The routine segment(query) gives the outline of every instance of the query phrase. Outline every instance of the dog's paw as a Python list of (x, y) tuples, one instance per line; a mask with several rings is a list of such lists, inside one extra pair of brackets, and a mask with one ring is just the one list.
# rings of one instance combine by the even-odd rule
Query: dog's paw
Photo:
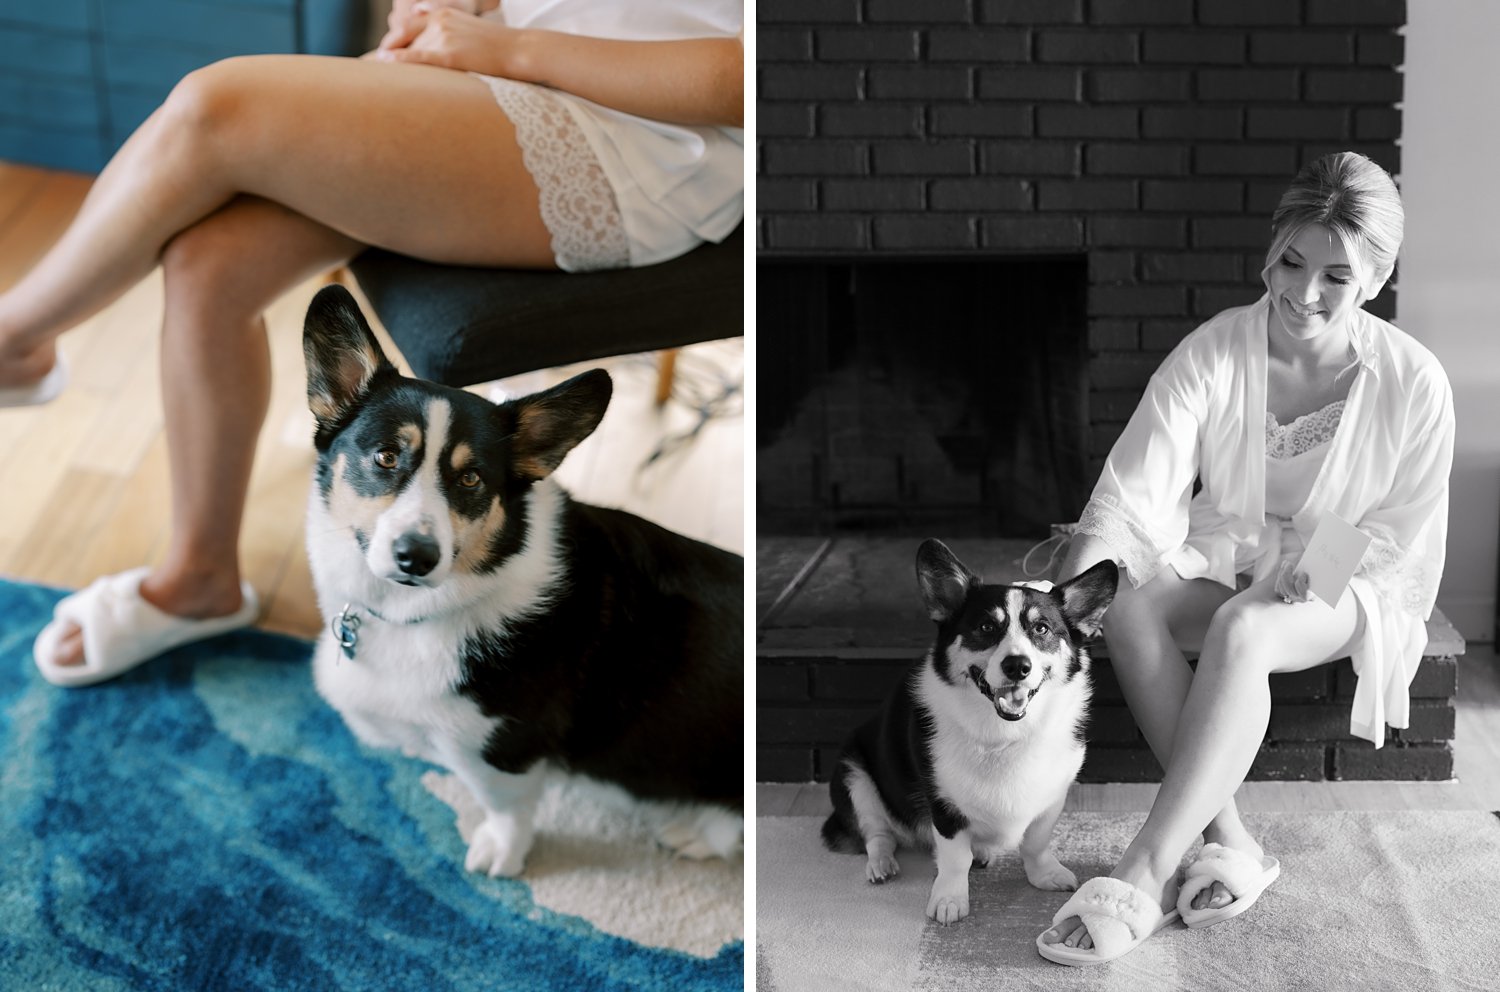
[(949, 883), (940, 878), (934, 884), (929, 900), (926, 913), (927, 917), (943, 925), (954, 923), (969, 915), (969, 893), (966, 879), (961, 880), (960, 884)]
[(529, 826), (523, 826), (513, 818), (489, 816), (475, 829), (465, 861), (465, 870), (486, 874), (490, 877), (515, 877), (522, 871), (532, 840), (532, 832)]
[(867, 865), (867, 878), (871, 884), (880, 884), (900, 874), (900, 866), (893, 854), (885, 852), (873, 852), (869, 854)]
[(694, 860), (704, 860), (717, 857), (730, 860), (743, 849), (743, 818), (724, 810), (707, 809), (668, 821), (656, 830), (657, 841), (679, 856)]
[(1049, 854), (1032, 864), (1026, 864), (1025, 869), (1028, 880), (1033, 887), (1049, 891), (1073, 891), (1078, 887), (1078, 882), (1075, 874), (1063, 865), (1053, 856)]
[(705, 860), (717, 854), (692, 819), (673, 821), (662, 826), (657, 832), (657, 840), (664, 846), (680, 856), (693, 860)]

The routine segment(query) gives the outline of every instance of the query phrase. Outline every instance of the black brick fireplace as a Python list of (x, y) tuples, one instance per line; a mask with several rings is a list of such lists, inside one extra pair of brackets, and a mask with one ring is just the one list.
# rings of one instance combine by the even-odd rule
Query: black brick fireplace
[[(825, 0), (766, 0), (758, 4), (758, 250), (763, 261), (860, 255), (868, 259), (935, 255), (968, 257), (1077, 254), (1086, 259), (1089, 455), (1096, 470), (1161, 357), (1204, 318), (1257, 297), (1271, 211), (1293, 173), (1319, 154), (1347, 149), (1363, 152), (1395, 174), (1399, 167), (1403, 3), (1386, 0)], [(1387, 317), (1394, 311), (1390, 290), (1369, 309)]]
[[(1077, 447), (1077, 468), (1062, 469), (1060, 492), (1057, 521), (1075, 519), (1100, 466), (1154, 369), (1187, 332), (1220, 310), (1257, 299), (1271, 212), (1290, 178), (1307, 161), (1336, 150), (1360, 150), (1399, 177), (1405, 2), (1393, 0), (759, 0), (758, 15), (758, 394), (771, 400), (758, 425), (760, 779), (825, 778), (837, 743), (920, 648), (862, 640), (854, 614), (812, 616), (807, 599), (853, 589), (893, 617), (914, 597), (905, 544), (850, 553), (846, 535), (860, 529), (905, 535), (930, 525), (934, 536), (1040, 539), (1034, 520), (1007, 532), (994, 484), (980, 495), (981, 512), (961, 524), (913, 503), (910, 466), (869, 468), (886, 481), (861, 487), (858, 472), (832, 464), (840, 450), (868, 458), (870, 440), (815, 441), (825, 461), (789, 483), (785, 459), (810, 415), (786, 400), (813, 371), (837, 379), (852, 367), (868, 393), (891, 399), (881, 364), (855, 361), (861, 351), (887, 354), (882, 330), (873, 345), (811, 334), (789, 315), (830, 305), (827, 285), (887, 279), (881, 266), (1005, 266), (1059, 259), (1076, 266), (1078, 386), (1060, 392), (1069, 415), (1057, 424), (1057, 444)], [(1451, 775), (1452, 657), (1428, 665), (1413, 729), (1378, 752), (1343, 735), (1347, 673), (1341, 668), (1277, 687), (1285, 703), (1253, 778), (1445, 778)], [(1102, 671), (1092, 776), (1112, 780), (1154, 777), (1155, 767)], [(934, 320), (909, 329), (918, 347), (951, 347)], [(871, 413), (861, 419), (866, 434), (890, 433), (890, 424)], [(1394, 289), (1368, 306), (1390, 317)], [(894, 496), (883, 510), (870, 501), (883, 488)], [(766, 544), (775, 534), (797, 535), (800, 543)]]
[(1084, 257), (815, 259), (758, 266), (757, 525), (762, 532), (789, 534), (855, 530), (910, 534), (1046, 534), (1051, 523), (1065, 519), (1088, 494), (1087, 359), (1084, 307), (1088, 278)]

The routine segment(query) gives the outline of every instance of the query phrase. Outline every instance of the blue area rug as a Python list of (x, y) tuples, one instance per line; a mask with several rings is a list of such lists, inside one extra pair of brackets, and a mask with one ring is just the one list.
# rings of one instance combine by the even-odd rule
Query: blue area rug
[(619, 989), (729, 990), (743, 988), (743, 943), (733, 940), (709, 958), (652, 947), (601, 932), (586, 920), (539, 906), (525, 881), (470, 876), (462, 868), (464, 848), (451, 811), (420, 783), (426, 764), (362, 749), (312, 687), (307, 641), (250, 631), (179, 649), (117, 680), (87, 689), (63, 691), (42, 681), (31, 660), (31, 643), (63, 593), (0, 580), (0, 980), (4, 989), (318, 990)]

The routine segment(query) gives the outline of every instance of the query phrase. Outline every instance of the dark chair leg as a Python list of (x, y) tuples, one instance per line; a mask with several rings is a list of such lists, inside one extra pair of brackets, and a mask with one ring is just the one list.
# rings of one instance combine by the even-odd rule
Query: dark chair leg
[(679, 349), (674, 347), (658, 352), (658, 373), (655, 403), (658, 408), (662, 406), (670, 399), (675, 372), (675, 366)]

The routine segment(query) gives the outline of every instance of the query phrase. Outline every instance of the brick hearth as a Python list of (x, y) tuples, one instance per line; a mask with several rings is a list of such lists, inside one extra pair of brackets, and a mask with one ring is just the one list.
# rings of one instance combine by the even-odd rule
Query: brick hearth
[[(757, 549), (757, 780), (777, 782), (825, 781), (849, 732), (866, 718), (930, 644), (934, 625), (924, 616), (913, 570), (916, 541), (907, 538), (760, 538)], [(1255, 780), (1445, 780), (1452, 777), (1457, 663), (1464, 641), (1439, 613), (1428, 625), (1429, 647), (1412, 687), (1411, 728), (1390, 733), (1382, 750), (1347, 734), (1355, 680), (1348, 660), (1300, 673), (1272, 677), (1273, 711), (1265, 742), (1248, 778)], [(1081, 781), (1158, 781), (1162, 773), (1125, 706), (1101, 641), (1093, 648), (1095, 692), (1087, 731), (1088, 755)], [(1030, 545), (1015, 541), (953, 540), (954, 553), (992, 582), (1020, 579), (1019, 560)]]

